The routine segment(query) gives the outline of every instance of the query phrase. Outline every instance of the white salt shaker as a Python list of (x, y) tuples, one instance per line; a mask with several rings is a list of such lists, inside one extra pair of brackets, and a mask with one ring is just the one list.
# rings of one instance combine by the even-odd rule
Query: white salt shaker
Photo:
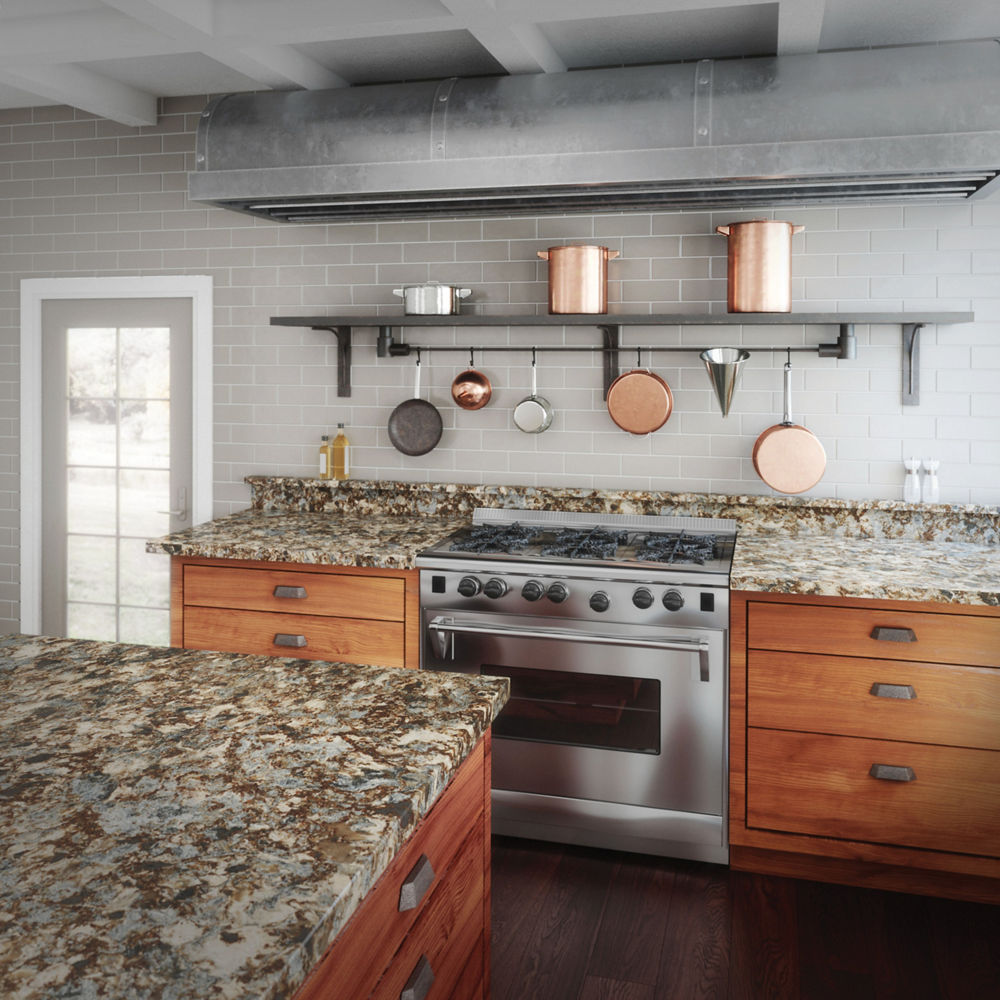
[(922, 485), (922, 501), (930, 503), (939, 503), (940, 495), (939, 479), (937, 473), (940, 464), (939, 460), (926, 458), (922, 460), (925, 472)]
[(904, 466), (907, 473), (904, 480), (903, 489), (903, 499), (907, 502), (919, 502), (921, 499), (921, 487), (919, 471), (921, 463), (919, 458), (915, 457), (911, 457), (904, 460)]

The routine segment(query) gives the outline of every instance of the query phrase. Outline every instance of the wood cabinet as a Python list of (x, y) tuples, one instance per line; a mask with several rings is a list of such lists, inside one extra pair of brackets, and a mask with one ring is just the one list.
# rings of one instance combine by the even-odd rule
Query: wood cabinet
[(997, 902), (1000, 898), (1000, 609), (761, 593), (732, 594), (730, 724), (730, 862), (735, 868)]
[(174, 556), (172, 560), (171, 629), (172, 646), (392, 666), (419, 666), (419, 596), (417, 571), (274, 563)]
[(490, 875), (490, 737), (487, 733), (305, 981), (293, 1000), (363, 1000), (398, 1000), (406, 988), (415, 1000), (489, 1000)]

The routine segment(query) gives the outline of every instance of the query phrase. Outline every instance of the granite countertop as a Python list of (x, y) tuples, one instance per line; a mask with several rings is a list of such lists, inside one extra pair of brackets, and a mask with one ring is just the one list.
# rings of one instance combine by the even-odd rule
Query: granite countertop
[(741, 531), (737, 541), (730, 581), (732, 590), (787, 593), (1000, 607), (1000, 546), (969, 542), (876, 537), (858, 537), (811, 531)]
[(506, 679), (26, 636), (0, 637), (0, 771), (4, 775), (0, 819), (0, 995), (6, 1000), (203, 1000), (290, 998), (490, 724), (506, 699)]
[(470, 517), (388, 513), (372, 510), (355, 513), (251, 509), (216, 519), (148, 542), (146, 551), (188, 556), (241, 559), (275, 562), (338, 565), (392, 569), (413, 569), (416, 554), (468, 522)]

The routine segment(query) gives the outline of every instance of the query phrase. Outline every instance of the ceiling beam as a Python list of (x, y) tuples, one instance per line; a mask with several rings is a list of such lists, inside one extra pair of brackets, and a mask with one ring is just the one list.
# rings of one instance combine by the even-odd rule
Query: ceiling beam
[(154, 125), (157, 121), (157, 101), (153, 95), (111, 79), (80, 66), (69, 64), (64, 65), (12, 67), (0, 70), (0, 81), (43, 98), (68, 105), (99, 116), (131, 126)]
[(102, 0), (107, 4), (148, 26), (162, 32), (193, 51), (199, 52), (267, 87), (278, 89), (293, 87), (312, 89), (347, 86), (348, 82), (331, 70), (290, 46), (262, 44), (241, 47), (219, 38), (214, 33), (213, 0)]
[(529, 22), (513, 22), (505, 16), (498, 15), (491, 0), (441, 0), (442, 5), (454, 14), (457, 22), (455, 26), (464, 28), (511, 74), (566, 71), (567, 67), (538, 26)]
[(826, 0), (780, 0), (778, 11), (778, 30), (777, 55), (810, 54), (819, 52), (821, 34), (825, 11)]

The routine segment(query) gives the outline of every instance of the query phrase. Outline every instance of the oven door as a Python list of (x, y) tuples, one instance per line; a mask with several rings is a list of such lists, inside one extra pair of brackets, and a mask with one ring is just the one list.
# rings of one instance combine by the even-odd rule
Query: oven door
[(724, 630), (632, 626), (489, 614), (466, 615), (424, 611), (424, 669), (504, 676), (511, 679), (511, 697), (493, 726), (493, 788), (513, 791), (723, 816), (725, 792), (727, 656)]

